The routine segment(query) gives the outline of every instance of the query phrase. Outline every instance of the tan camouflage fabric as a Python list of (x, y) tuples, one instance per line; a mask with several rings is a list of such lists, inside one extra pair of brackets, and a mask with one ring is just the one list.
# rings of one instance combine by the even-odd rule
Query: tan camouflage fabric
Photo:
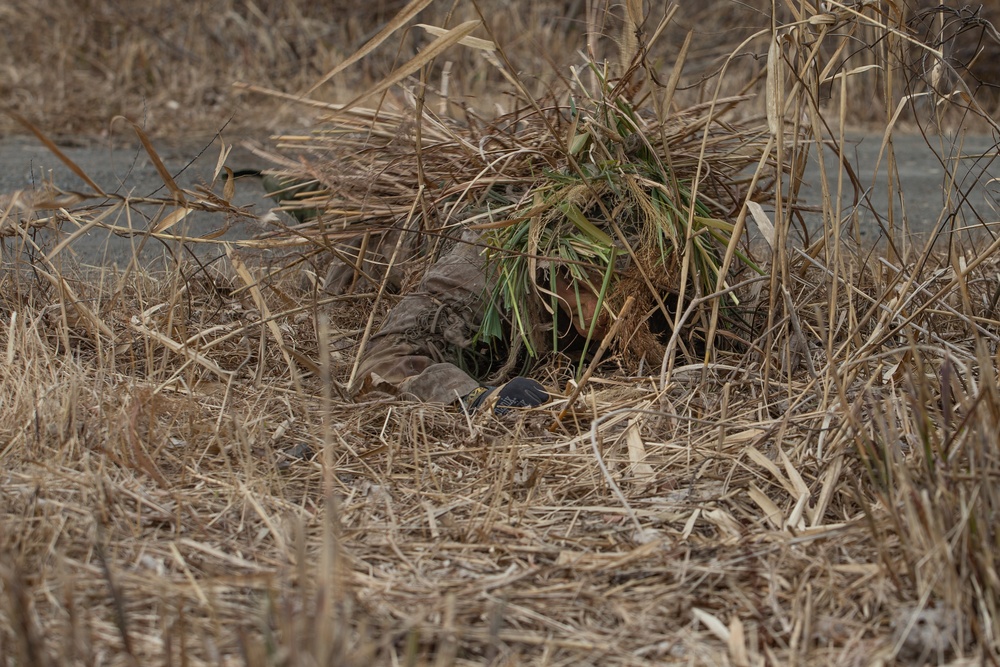
[(369, 389), (389, 386), (400, 393), (422, 401), (450, 403), (466, 395), (481, 384), (454, 364), (463, 349), (469, 348), (482, 322), (486, 301), (492, 289), (486, 266), (487, 260), (478, 234), (465, 230), (454, 248), (429, 268), (416, 289), (403, 297), (392, 309), (380, 328), (370, 339), (363, 353), (357, 378), (350, 389), (355, 396)]

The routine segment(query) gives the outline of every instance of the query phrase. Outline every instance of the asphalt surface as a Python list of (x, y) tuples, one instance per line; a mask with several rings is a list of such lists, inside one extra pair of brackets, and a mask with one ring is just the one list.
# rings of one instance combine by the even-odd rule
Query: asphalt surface
[[(82, 143), (56, 142), (59, 149), (107, 192), (137, 198), (171, 199), (171, 195), (139, 140), (113, 145), (98, 142)], [(0, 193), (34, 190), (47, 180), (64, 191), (90, 192), (90, 187), (34, 136), (0, 139)], [(170, 261), (172, 256), (185, 253), (174, 243), (145, 239), (140, 235), (119, 235), (105, 229), (94, 229), (74, 241), (67, 251), (83, 266), (124, 266), (131, 260), (135, 249), (142, 245), (140, 259), (147, 266)], [(194, 212), (169, 231), (177, 235), (200, 236), (217, 232), (229, 223), (231, 227), (218, 238), (229, 241), (250, 238), (268, 228), (251, 216), (263, 216), (274, 204), (267, 198), (259, 178), (237, 179), (234, 205), (246, 207), (249, 217)], [(179, 186), (188, 190), (198, 186), (209, 187), (222, 196), (223, 181), (212, 182), (221, 149), (220, 142), (208, 137), (200, 141), (187, 140), (182, 144), (153, 141), (156, 152)], [(112, 224), (141, 231), (147, 229), (149, 220), (162, 217), (164, 210), (159, 205), (133, 205), (130, 222), (123, 214), (107, 221)], [(271, 165), (243, 146), (235, 145), (226, 163), (232, 169), (262, 169)], [(203, 261), (224, 253), (220, 245), (187, 244)], [(60, 232), (44, 231), (36, 239), (40, 245), (51, 247), (60, 239)], [(15, 242), (8, 239), (4, 260), (10, 260)], [(62, 234), (74, 232), (71, 225), (65, 225)], [(101, 199), (92, 199), (91, 203), (100, 204)]]
[[(966, 241), (980, 238), (990, 233), (984, 223), (994, 223), (989, 227), (994, 230), (1000, 217), (1000, 169), (997, 140), (984, 135), (967, 135), (929, 141), (918, 135), (900, 135), (893, 138), (893, 148), (900, 189), (893, 194), (893, 222), (897, 235), (905, 226), (918, 242), (923, 242), (942, 220), (943, 231), (935, 238), (939, 244), (947, 241), (951, 229), (960, 230)], [(858, 210), (860, 236), (864, 242), (876, 244), (884, 238), (883, 227), (887, 224), (890, 198), (886, 187), (888, 157), (881, 151), (882, 136), (854, 136), (847, 141), (846, 159), (855, 167), (865, 199)], [(818, 161), (814, 159), (808, 166), (804, 193), (806, 201), (819, 203), (822, 197)], [(837, 158), (831, 149), (823, 149), (827, 170), (836, 167)], [(853, 190), (845, 185), (847, 192), (842, 200), (845, 217), (853, 202)], [(836, 176), (831, 178), (831, 188), (836, 186)], [(958, 212), (953, 219), (946, 214)]]
[[(969, 136), (962, 139), (961, 154), (954, 143), (929, 147), (921, 136), (904, 136), (894, 138), (896, 162), (904, 196), (902, 203), (896, 197), (894, 207), (897, 226), (905, 219), (913, 233), (926, 234), (938, 223), (946, 198), (946, 165), (955, 167), (956, 189), (965, 193), (964, 216), (958, 223), (979, 225), (973, 209), (984, 222), (1000, 221), (1000, 181), (995, 181), (1000, 171), (996, 142), (987, 136)], [(145, 151), (137, 140), (110, 147), (107, 143), (75, 144), (61, 141), (60, 149), (106, 191), (145, 197), (169, 197), (169, 193)], [(66, 191), (87, 189), (78, 177), (33, 136), (0, 139), (0, 193), (34, 189), (47, 178)], [(881, 136), (854, 136), (849, 142), (849, 158), (855, 165), (871, 204), (871, 211), (862, 208), (858, 217), (862, 239), (876, 244), (882, 235), (874, 210), (885, 220), (890, 202), (885, 187), (887, 158), (883, 156), (875, 179)], [(154, 141), (156, 150), (181, 187), (210, 184), (218, 158), (220, 145), (208, 138), (176, 144)], [(73, 244), (71, 252), (82, 265), (99, 266), (124, 265), (131, 259), (138, 237), (124, 238), (103, 230), (93, 230)], [(234, 203), (259, 216), (272, 208), (257, 178), (239, 179)], [(183, 231), (190, 235), (202, 235), (220, 229), (226, 222), (217, 215), (195, 214), (184, 220)], [(226, 165), (235, 170), (267, 168), (268, 164), (237, 143)], [(232, 240), (250, 238), (267, 228), (253, 219), (237, 221), (221, 238)], [(149, 266), (169, 258), (168, 248), (159, 242), (146, 241), (140, 259)], [(820, 202), (819, 173), (815, 158), (806, 173), (804, 199)], [(161, 212), (154, 206), (139, 207), (132, 221), (133, 228), (144, 229), (149, 219)], [(218, 246), (195, 246), (195, 252), (208, 259), (221, 252)], [(11, 259), (11, 240), (3, 248), (4, 261)], [(837, 164), (833, 152), (826, 150), (827, 166)], [(51, 233), (41, 241), (51, 243), (58, 241), (58, 234)], [(807, 221), (815, 232), (818, 217)], [(845, 196), (844, 207), (851, 205), (852, 196)], [(221, 182), (214, 189), (221, 194)]]

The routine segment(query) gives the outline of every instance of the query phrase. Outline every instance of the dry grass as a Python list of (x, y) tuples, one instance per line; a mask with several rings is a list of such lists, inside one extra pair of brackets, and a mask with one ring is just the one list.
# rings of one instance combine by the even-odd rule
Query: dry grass
[[(107, 133), (109, 118), (122, 114), (141, 124), (151, 135), (170, 136), (213, 133), (229, 122), (229, 130), (257, 133), (266, 128), (300, 126), (311, 119), (302, 107), (293, 108), (233, 89), (234, 82), (243, 81), (292, 93), (302, 92), (368, 40), (404, 3), (388, 0), (363, 5), (341, 0), (310, 2), (210, 0), (182, 4), (166, 0), (143, 3), (63, 0), (44, 4), (15, 0), (0, 7), (0, 27), (9, 36), (0, 47), (4, 88), (8, 93), (4, 106), (64, 135)], [(548, 69), (544, 54), (571, 55), (582, 46), (577, 17), (567, 16), (562, 2), (524, 3), (514, 8), (500, 1), (483, 4), (486, 14), (507, 17), (505, 32), (526, 57), (522, 65), (538, 72)], [(420, 39), (408, 37), (378, 51), (323, 92), (327, 100), (337, 100), (383, 77), (397, 63), (410, 57)], [(452, 12), (443, 3), (423, 12), (421, 20), (442, 24)], [(465, 94), (481, 93), (496, 81), (475, 82), (477, 71), (461, 70), (471, 83)], [(0, 129), (7, 132), (21, 130), (5, 118), (0, 118)], [(458, 11), (465, 19), (476, 13), (468, 5)]]
[[(826, 164), (832, 196), (815, 208), (824, 230), (807, 249), (787, 241), (803, 207), (778, 174), (799, 173), (801, 155), (821, 141), (841, 146), (849, 78), (832, 80), (830, 104), (816, 104), (827, 73), (812, 67), (810, 48), (835, 55), (881, 14), (815, 19), (813, 32), (783, 28), (756, 93), (772, 102), (764, 115), (738, 109), (703, 124), (704, 155), (678, 164), (678, 178), (724, 165), (738, 119), (741, 159), (758, 158), (760, 168), (732, 181), (737, 242), (744, 224), (774, 225), (773, 241), (756, 254), (767, 275), (739, 292), (754, 325), (743, 346), (711, 346), (696, 364), (667, 353), (651, 372), (614, 353), (572, 396), (503, 420), (374, 394), (355, 403), (343, 393), (365, 325), (397, 297), (367, 292), (330, 297), (304, 287), (293, 256), (390, 225), (414, 208), (442, 217), (464, 200), (423, 198), (403, 187), (421, 150), (414, 127), (439, 146), (465, 139), (478, 125), (432, 119), (439, 98), (394, 92), (401, 114), (363, 123), (365, 105), (327, 120), (295, 146), (350, 152), (361, 129), (385, 130), (400, 175), (364, 180), (371, 198), (344, 186), (316, 201), (338, 227), (313, 224), (220, 250), (226, 259), (206, 267), (180, 263), (163, 276), (138, 269), (89, 275), (60, 264), (62, 249), (32, 247), (34, 226), (121, 225), (130, 202), (95, 197), (82, 201), (7, 198), (0, 221), (4, 263), (0, 289), (0, 664), (474, 665), (807, 664), (993, 664), (1000, 658), (1000, 578), (997, 574), (998, 431), (998, 242), (949, 246), (943, 254), (914, 245), (890, 216), (891, 243), (877, 258), (852, 242), (857, 210), (839, 210), (838, 169)], [(212, 243), (211, 239), (178, 239), (177, 209), (186, 206), (234, 216), (222, 181), (215, 193), (173, 190), (155, 227), (167, 243)], [(997, 215), (963, 198), (952, 182), (940, 228)], [(532, 129), (544, 159), (567, 162), (566, 144)], [(715, 94), (678, 117), (697, 125), (721, 112)], [(474, 150), (443, 188), (467, 184), (480, 167)], [(277, 164), (317, 177), (324, 163), (314, 155)], [(695, 303), (711, 328), (713, 298), (689, 293), (679, 307)], [(889, 57), (905, 38), (900, 30), (875, 35)], [(961, 94), (934, 105), (962, 123)], [(684, 143), (667, 131), (656, 138), (661, 151)], [(747, 204), (750, 192), (774, 197), (758, 207)], [(892, 100), (897, 81), (875, 81)], [(516, 75), (526, 105), (535, 91)], [(637, 92), (665, 93), (649, 78)], [(433, 160), (420, 178), (441, 178)]]
[[(302, 107), (290, 107), (232, 88), (237, 80), (295, 94), (304, 90), (370, 39), (405, 2), (385, 0), (362, 5), (342, 0), (320, 2), (205, 0), (180, 4), (167, 0), (133, 3), (114, 0), (57, 0), (43, 4), (24, 0), (12, 0), (0, 6), (0, 29), (8, 36), (0, 45), (0, 80), (6, 93), (3, 106), (62, 136), (103, 135), (109, 131), (108, 119), (120, 114), (138, 122), (153, 136), (212, 134), (229, 121), (231, 130), (256, 133), (264, 129), (298, 127), (311, 119)], [(616, 48), (584, 37), (588, 19), (601, 32), (617, 32), (624, 14), (620, 6), (605, 14), (602, 3), (564, 0), (506, 2), (483, 0), (477, 5), (534, 95), (540, 96), (578, 60), (578, 51), (593, 48), (600, 59)], [(660, 69), (669, 69), (687, 31), (695, 36), (678, 94), (687, 105), (712, 97), (713, 75), (744, 39), (770, 27), (770, 1), (679, 3), (677, 16), (650, 60)], [(922, 0), (899, 5), (900, 15), (888, 13), (886, 21), (906, 22), (922, 40), (941, 49), (955, 73), (963, 79), (988, 111), (996, 109), (1000, 45), (982, 20), (997, 22), (1000, 10), (995, 0), (973, 7), (933, 12), (938, 3)], [(448, 69), (452, 93), (491, 116), (502, 80), (473, 53), (453, 52), (438, 62), (432, 80)], [(322, 91), (325, 101), (341, 101), (352, 92), (375, 82), (414, 54), (422, 35), (415, 31), (375, 52)], [(847, 117), (854, 125), (882, 122), (885, 113), (878, 76), (853, 79)], [(839, 57), (845, 70), (880, 62), (886, 55), (872, 25), (857, 25), (857, 38)], [(734, 56), (739, 75), (727, 78), (725, 94), (733, 94), (762, 72), (760, 57), (767, 49), (767, 36), (750, 41)], [(478, 15), (471, 3), (434, 3), (418, 17), (421, 22), (450, 27)], [(912, 78), (896, 80), (897, 94), (909, 83), (922, 91), (931, 77), (932, 64), (917, 50), (906, 57)], [(788, 24), (806, 11), (795, 3), (780, 3), (776, 9), (779, 22)], [(0, 116), (0, 132), (21, 132), (18, 125)]]

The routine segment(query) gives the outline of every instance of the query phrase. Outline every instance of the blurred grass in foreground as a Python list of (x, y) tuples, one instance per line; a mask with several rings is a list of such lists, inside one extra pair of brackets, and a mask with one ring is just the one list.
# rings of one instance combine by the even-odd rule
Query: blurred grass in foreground
[[(405, 4), (399, 0), (370, 2), (286, 0), (224, 0), (123, 2), (118, 0), (10, 0), (0, 5), (0, 63), (0, 84), (5, 94), (4, 105), (57, 135), (106, 133), (109, 119), (120, 113), (139, 123), (152, 135), (212, 133), (232, 118), (231, 130), (301, 126), (310, 117), (304, 110), (233, 90), (232, 83), (240, 81), (297, 94), (354, 52)], [(614, 55), (614, 46), (585, 36), (588, 23), (604, 33), (618, 32), (624, 15), (621, 6), (578, 0), (482, 0), (477, 2), (435, 3), (420, 15), (420, 21), (447, 28), (482, 14), (490, 23), (497, 40), (538, 98), (584, 51), (598, 60)], [(936, 71), (919, 50), (900, 54), (909, 74), (896, 80), (896, 93), (921, 91), (933, 78), (941, 89), (950, 88), (949, 78), (962, 77), (986, 110), (996, 110), (1000, 80), (1000, 43), (984, 21), (1000, 19), (1000, 0), (973, 7), (938, 7), (928, 0), (886, 4), (882, 22), (903, 23), (921, 41), (941, 49), (953, 72)], [(684, 106), (703, 100), (714, 92), (709, 81), (744, 38), (771, 25), (771, 4), (765, 0), (679, 3), (677, 16), (649, 59), (668, 70), (687, 31), (694, 33), (684, 78), (678, 85), (678, 99)], [(438, 61), (428, 79), (438, 85), (445, 69), (452, 89), (444, 93), (486, 111), (504, 102), (497, 73), (473, 55), (458, 53)], [(340, 101), (375, 82), (415, 53), (421, 35), (418, 29), (376, 51), (320, 92), (326, 101)], [(886, 113), (877, 76), (850, 81), (847, 122), (860, 126), (880, 122)], [(747, 43), (729, 67), (742, 75), (729, 77), (722, 95), (734, 94), (761, 75), (766, 39)], [(880, 62), (886, 56), (872, 26), (858, 26), (857, 41), (839, 55), (843, 71)], [(778, 23), (794, 22), (804, 11), (795, 3), (777, 3)], [(0, 117), (0, 132), (21, 132), (8, 118)], [(763, 111), (762, 101), (746, 110)], [(828, 102), (829, 88), (819, 92)]]

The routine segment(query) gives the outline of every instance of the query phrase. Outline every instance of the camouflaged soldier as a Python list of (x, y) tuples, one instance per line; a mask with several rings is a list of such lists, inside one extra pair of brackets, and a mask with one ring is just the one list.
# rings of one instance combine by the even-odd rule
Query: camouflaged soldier
[(428, 268), (417, 289), (405, 295), (391, 310), (380, 328), (371, 338), (363, 353), (358, 375), (350, 390), (355, 395), (369, 388), (390, 385), (401, 395), (427, 402), (454, 403), (460, 401), (470, 411), (489, 404), (496, 414), (502, 414), (512, 407), (536, 407), (550, 398), (542, 385), (531, 379), (518, 377), (499, 387), (486, 387), (458, 366), (458, 358), (474, 344), (475, 337), (481, 326), (488, 296), (493, 286), (486, 264), (484, 249), (477, 234), (467, 230), (451, 251)]

